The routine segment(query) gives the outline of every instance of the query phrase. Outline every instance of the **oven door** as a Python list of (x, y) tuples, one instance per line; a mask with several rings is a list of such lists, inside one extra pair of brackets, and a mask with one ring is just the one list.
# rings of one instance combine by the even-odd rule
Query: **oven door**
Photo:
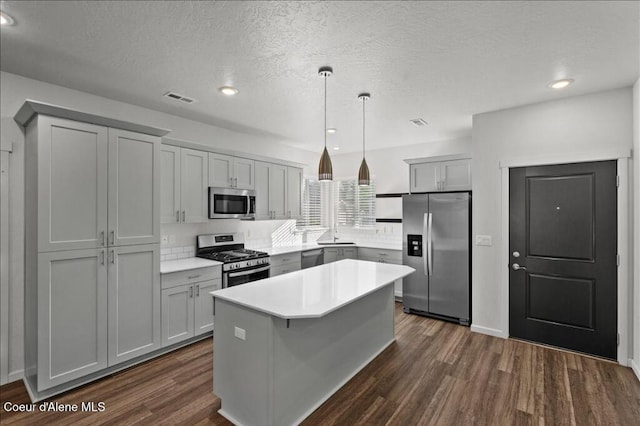
[(266, 278), (269, 278), (270, 274), (270, 265), (265, 266), (261, 265), (260, 266), (250, 269), (238, 271), (229, 271), (223, 273), (223, 288), (231, 287)]
[(226, 218), (242, 218), (246, 219), (254, 217), (255, 203), (255, 191), (251, 190), (243, 190), (228, 188), (209, 187), (209, 219)]

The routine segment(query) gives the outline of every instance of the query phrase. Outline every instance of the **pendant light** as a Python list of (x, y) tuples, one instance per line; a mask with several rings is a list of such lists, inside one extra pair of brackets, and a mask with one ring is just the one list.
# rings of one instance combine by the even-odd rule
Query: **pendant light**
[(328, 66), (324, 66), (319, 69), (318, 74), (324, 78), (324, 127), (323, 131), (324, 139), (324, 150), (320, 160), (318, 174), (318, 179), (321, 181), (329, 181), (333, 179), (332, 165), (326, 145), (327, 126), (326, 122), (327, 110), (327, 77), (331, 76), (333, 72), (332, 68)]
[(358, 174), (358, 185), (365, 186), (370, 185), (370, 174), (368, 166), (365, 159), (365, 105), (366, 101), (370, 99), (370, 93), (362, 93), (358, 97), (361, 101), (362, 99), (363, 111), (363, 158)]

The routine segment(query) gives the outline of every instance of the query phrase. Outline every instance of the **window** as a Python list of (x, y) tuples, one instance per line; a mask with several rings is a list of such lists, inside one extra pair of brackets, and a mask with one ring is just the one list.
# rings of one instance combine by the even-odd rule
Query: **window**
[(362, 228), (375, 227), (375, 184), (373, 180), (369, 186), (358, 186), (356, 179), (347, 179), (324, 182), (307, 178), (303, 185), (303, 195), (302, 218), (297, 221), (298, 229), (330, 228), (335, 224), (341, 227)]

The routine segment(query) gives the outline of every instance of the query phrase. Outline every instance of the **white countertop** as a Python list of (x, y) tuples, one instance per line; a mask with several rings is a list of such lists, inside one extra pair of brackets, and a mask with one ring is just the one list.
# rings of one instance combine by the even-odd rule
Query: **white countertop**
[(285, 319), (314, 318), (322, 317), (379, 289), (414, 272), (413, 268), (407, 266), (348, 259), (327, 264), (211, 292), (214, 297)]
[(223, 263), (201, 258), (193, 257), (184, 259), (165, 261), (160, 263), (160, 273), (163, 274), (182, 271), (195, 269), (200, 268), (216, 266)]
[(255, 248), (258, 250), (266, 252), (271, 256), (316, 249), (320, 248), (351, 247), (361, 247), (379, 249), (402, 251), (402, 244), (363, 243), (347, 244), (326, 244), (308, 243), (297, 245), (277, 247)]

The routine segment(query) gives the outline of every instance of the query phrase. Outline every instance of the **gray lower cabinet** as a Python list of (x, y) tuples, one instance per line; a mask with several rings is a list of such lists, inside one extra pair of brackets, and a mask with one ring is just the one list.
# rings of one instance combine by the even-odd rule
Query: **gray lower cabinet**
[(291, 272), (301, 270), (301, 256), (300, 252), (293, 252), (279, 255), (271, 256), (270, 261), (271, 262), (270, 275), (272, 277), (284, 274)]
[[(393, 250), (373, 248), (364, 247), (360, 247), (358, 253), (358, 259), (382, 263), (402, 264), (402, 250)], [(394, 293), (395, 297), (400, 298), (402, 297), (402, 279), (398, 279), (394, 284)]]
[(213, 330), (213, 298), (209, 292), (222, 288), (222, 279), (218, 278), (178, 285), (171, 273), (162, 276), (163, 283), (162, 298), (162, 346), (168, 346), (207, 332)]
[[(32, 350), (26, 354), (27, 358), (37, 355), (37, 383), (37, 390), (41, 391), (100, 370), (107, 367), (107, 349), (108, 335), (107, 318), (107, 280), (106, 249), (87, 249), (38, 253), (37, 326), (37, 342), (25, 341), (28, 348), (37, 347), (37, 351)], [(31, 289), (27, 289), (27, 305), (32, 303)], [(27, 339), (34, 339), (34, 335), (28, 335)]]
[(358, 247), (332, 247), (330, 248), (324, 248), (324, 264), (329, 263), (340, 260), (347, 259), (358, 259)]
[(108, 362), (110, 366), (161, 348), (160, 318), (161, 296), (159, 265), (160, 254), (158, 244), (135, 246), (125, 246), (109, 248), (108, 253), (108, 305), (109, 345)]

